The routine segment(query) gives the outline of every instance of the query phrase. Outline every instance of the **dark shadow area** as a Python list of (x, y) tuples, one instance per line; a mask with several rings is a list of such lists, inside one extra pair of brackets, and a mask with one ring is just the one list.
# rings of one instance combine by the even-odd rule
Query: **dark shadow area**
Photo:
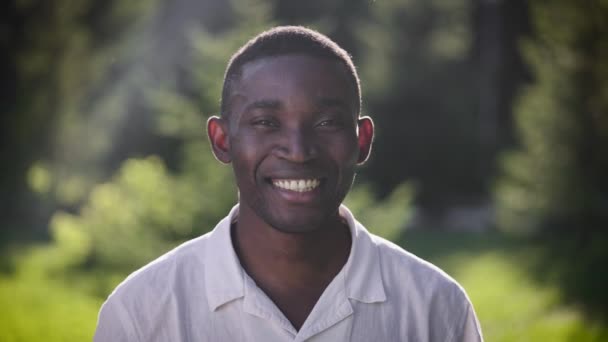
[(540, 282), (546, 284), (550, 283), (558, 285), (566, 302), (582, 307), (591, 319), (600, 320), (604, 323), (608, 322), (608, 234), (602, 232), (583, 242), (574, 234), (542, 235), (533, 243), (544, 246), (538, 250), (542, 252), (539, 258), (531, 262), (531, 273)]

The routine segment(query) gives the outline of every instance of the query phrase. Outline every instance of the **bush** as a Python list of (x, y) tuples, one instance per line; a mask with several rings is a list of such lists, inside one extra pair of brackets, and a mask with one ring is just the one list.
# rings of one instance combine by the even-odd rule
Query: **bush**
[(373, 233), (393, 241), (397, 241), (407, 224), (411, 214), (410, 204), (413, 196), (413, 191), (411, 185), (404, 183), (394, 189), (389, 196), (384, 199), (379, 201), (374, 194), (369, 184), (363, 184), (354, 187), (348, 195), (345, 201), (346, 206), (353, 212), (356, 219), (360, 221), (365, 227)]

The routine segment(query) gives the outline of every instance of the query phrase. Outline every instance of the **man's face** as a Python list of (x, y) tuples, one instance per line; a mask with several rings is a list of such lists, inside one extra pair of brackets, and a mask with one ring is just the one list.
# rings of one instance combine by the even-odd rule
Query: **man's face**
[(334, 61), (299, 55), (287, 55), (257, 60), (244, 65), (240, 79), (235, 82), (229, 101), (230, 113), (221, 126), (227, 131), (226, 153), (232, 163), (240, 195), (241, 211), (248, 210), (274, 228), (286, 232), (305, 232), (314, 230), (322, 226), (337, 215), (337, 209), (349, 190), (354, 178), (357, 162), (365, 160), (371, 141), (371, 134), (367, 139), (362, 156), (358, 125), (370, 118), (358, 119), (357, 113), (358, 103), (344, 67)]

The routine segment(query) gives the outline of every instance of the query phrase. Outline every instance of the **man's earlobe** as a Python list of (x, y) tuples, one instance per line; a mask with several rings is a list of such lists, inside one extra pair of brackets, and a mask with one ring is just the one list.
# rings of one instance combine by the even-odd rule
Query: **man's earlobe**
[(228, 133), (228, 129), (226, 121), (221, 118), (216, 116), (213, 116), (208, 119), (207, 124), (207, 133), (211, 144), (212, 150), (216, 158), (221, 162), (226, 164), (231, 162), (230, 149), (230, 145)]
[(368, 158), (370, 154), (374, 135), (374, 125), (372, 120), (369, 116), (365, 116), (358, 119), (358, 139), (359, 151), (358, 164), (363, 164)]

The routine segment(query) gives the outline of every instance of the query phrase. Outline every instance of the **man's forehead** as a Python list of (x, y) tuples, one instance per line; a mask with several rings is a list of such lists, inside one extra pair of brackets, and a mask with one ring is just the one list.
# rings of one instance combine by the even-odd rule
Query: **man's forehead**
[(276, 100), (279, 94), (288, 89), (294, 90), (293, 94), (302, 91), (307, 91), (310, 98), (322, 105), (335, 105), (341, 102), (357, 102), (355, 90), (349, 81), (348, 75), (345, 67), (338, 62), (330, 59), (304, 55), (283, 55), (264, 58), (252, 61), (244, 65), (238, 77), (232, 81), (232, 90), (228, 100), (230, 105), (243, 101), (259, 101)]

